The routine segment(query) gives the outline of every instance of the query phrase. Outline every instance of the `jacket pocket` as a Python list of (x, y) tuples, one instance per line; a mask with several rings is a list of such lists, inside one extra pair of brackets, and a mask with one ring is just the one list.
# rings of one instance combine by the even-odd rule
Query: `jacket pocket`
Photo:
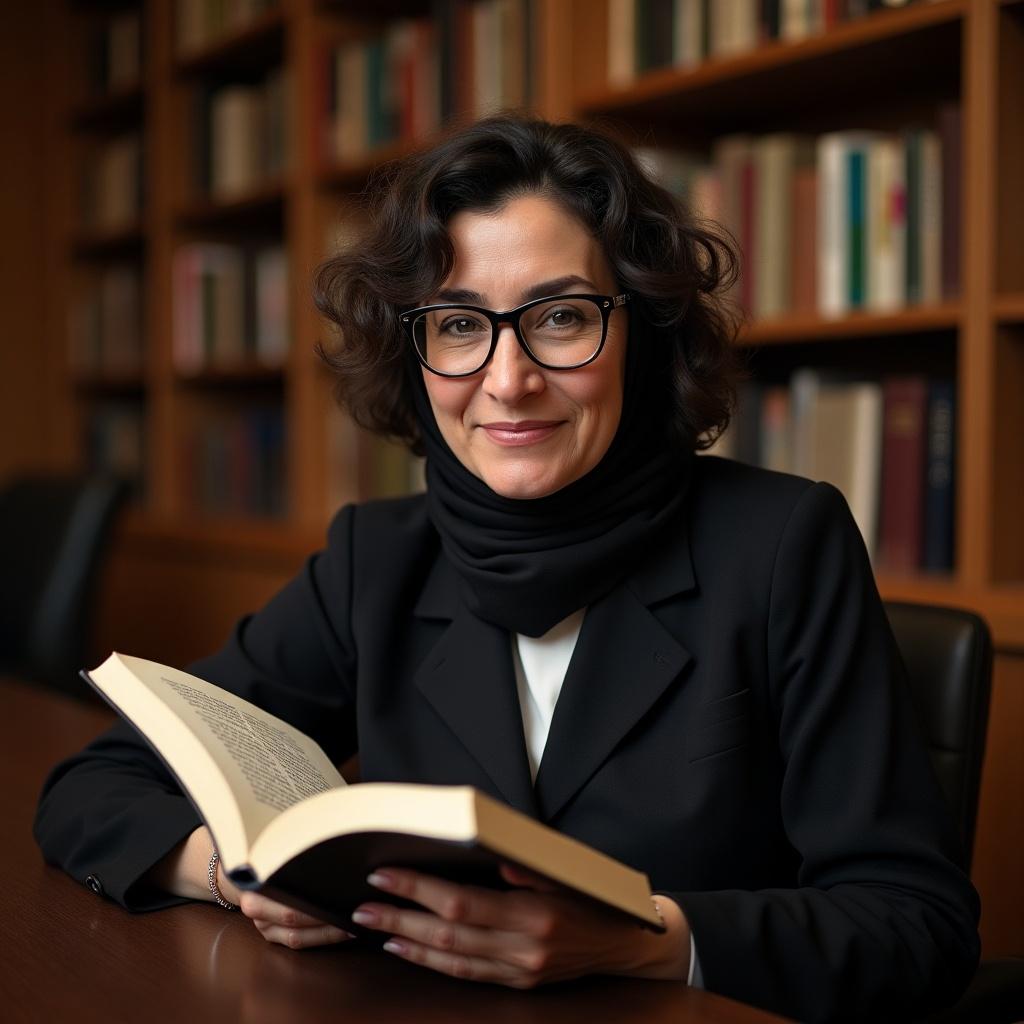
[(746, 688), (702, 706), (697, 709), (687, 729), (687, 759), (691, 762), (703, 760), (745, 745), (749, 741), (751, 725), (750, 702), (750, 689)]

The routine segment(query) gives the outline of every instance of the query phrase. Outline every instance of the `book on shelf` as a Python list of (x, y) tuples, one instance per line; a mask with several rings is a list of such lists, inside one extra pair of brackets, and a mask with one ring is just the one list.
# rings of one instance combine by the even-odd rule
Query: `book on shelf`
[(220, 200), (230, 200), (251, 193), (265, 183), (279, 180), (287, 165), (289, 148), (288, 130), (289, 77), (283, 67), (276, 67), (257, 82), (231, 83), (196, 90), (193, 118), (193, 145), (196, 187), (199, 194)]
[(182, 374), (193, 375), (208, 369), (231, 370), (257, 364), (272, 368), (282, 367), (286, 361), (290, 336), (287, 255), (281, 245), (231, 245), (220, 243), (190, 243), (176, 249), (173, 266), (173, 291), (174, 309), (172, 349), (175, 368)]
[(88, 277), (73, 299), (69, 311), (69, 338), (72, 369), (78, 376), (100, 378), (104, 376), (114, 377), (141, 372), (143, 364), (143, 346), (142, 283), (140, 267), (133, 264), (114, 264)]
[(529, 104), (532, 63), (533, 0), (436, 0), (431, 17), (397, 19), (364, 38), (351, 39), (325, 52), (317, 88), (317, 151), (328, 164), (357, 161), (387, 145), (400, 142), (411, 143), (435, 133), (444, 121), (457, 112), (478, 116), (504, 108)]
[(912, 572), (923, 565), (923, 540), (924, 526), (921, 512), (925, 507), (925, 486), (927, 471), (927, 423), (928, 381), (920, 376), (887, 378), (883, 383), (884, 413), (884, 450), (881, 510), (880, 555), (882, 564), (893, 572)]
[(940, 379), (929, 382), (927, 417), (927, 466), (926, 470), (924, 532), (922, 566), (926, 571), (949, 571), (954, 563), (954, 523), (955, 405), (955, 386), (953, 381)]
[(88, 87), (93, 94), (99, 96), (118, 90), (141, 84), (141, 12), (137, 10), (125, 10), (112, 15), (94, 26), (91, 33), (86, 56)]
[(185, 440), (181, 454), (182, 485), (186, 503), (208, 516), (280, 519), (286, 515), (285, 426), (283, 410), (277, 405), (254, 405), (248, 408), (209, 408), (200, 413)]
[(737, 55), (775, 41), (795, 42), (881, 10), (940, 0), (608, 0), (607, 80), (611, 86), (626, 87), (638, 76), (662, 67), (690, 68), (706, 60)]
[(236, 886), (264, 894), (357, 933), (350, 916), (359, 903), (380, 896), (365, 880), (370, 871), (383, 867), (408, 867), (474, 884), (501, 886), (499, 866), (507, 862), (531, 870), (655, 931), (663, 931), (646, 875), (469, 787), (387, 782), (348, 785), (317, 743), (299, 730), (245, 700), (195, 676), (143, 659), (114, 653), (96, 669), (81, 674), (141, 735), (174, 775), (212, 834), (225, 872)]
[(142, 213), (143, 173), (141, 138), (136, 134), (130, 133), (93, 147), (86, 157), (83, 165), (81, 187), (81, 213), (82, 225), (86, 230), (114, 231), (138, 227)]
[(955, 393), (953, 381), (919, 375), (884, 375), (878, 380), (865, 379), (854, 372), (828, 371), (805, 367), (794, 372), (786, 385), (771, 381), (751, 381), (742, 387), (738, 409), (729, 428), (711, 450), (715, 454), (834, 484), (845, 496), (875, 568), (896, 572), (949, 572), (953, 569)]
[[(658, 181), (687, 199), (697, 213), (723, 223), (740, 245), (740, 275), (731, 297), (754, 319), (768, 319), (798, 312), (839, 318), (855, 311), (891, 312), (917, 304), (933, 304), (956, 297), (959, 291), (960, 186), (959, 107), (947, 104), (938, 110), (939, 131), (915, 126), (897, 134), (865, 131), (829, 132), (816, 137), (787, 133), (723, 135), (713, 142), (709, 160), (697, 154), (641, 148), (636, 153)], [(947, 188), (944, 175), (952, 175), (955, 183)]]
[(183, 56), (188, 56), (233, 33), (242, 31), (260, 16), (278, 7), (278, 0), (231, 0), (227, 2), (215, 0), (175, 0), (175, 27), (177, 50)]

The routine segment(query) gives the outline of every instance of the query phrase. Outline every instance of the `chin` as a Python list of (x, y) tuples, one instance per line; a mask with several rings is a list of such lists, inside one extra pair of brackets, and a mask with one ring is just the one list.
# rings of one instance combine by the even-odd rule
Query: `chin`
[(516, 500), (529, 500), (545, 497), (561, 489), (577, 477), (571, 473), (553, 472), (550, 466), (532, 467), (519, 465), (514, 467), (505, 466), (488, 472), (486, 470), (479, 475), (492, 491), (503, 497)]

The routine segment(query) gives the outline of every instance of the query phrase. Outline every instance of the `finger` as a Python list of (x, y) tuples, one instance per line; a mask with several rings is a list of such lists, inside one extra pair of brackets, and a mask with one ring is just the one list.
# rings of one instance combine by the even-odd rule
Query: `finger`
[(514, 886), (534, 889), (538, 891), (549, 892), (561, 891), (563, 887), (544, 876), (517, 865), (503, 862), (500, 866), (500, 874), (505, 881)]
[(407, 939), (442, 952), (495, 959), (510, 959), (527, 945), (527, 938), (522, 934), (447, 921), (432, 913), (403, 909), (387, 904), (364, 903), (353, 914), (353, 921), (361, 926), (382, 932), (394, 938)]
[(302, 928), (314, 926), (322, 926), (327, 923), (313, 916), (275, 901), (255, 892), (244, 892), (241, 897), (240, 908), (244, 914), (252, 919), (259, 919), (290, 928)]
[(401, 896), (421, 905), (446, 921), (510, 931), (520, 931), (533, 927), (536, 908), (528, 901), (512, 898), (515, 894), (498, 892), (475, 886), (464, 885), (403, 869), (385, 868), (374, 872), (368, 878), (370, 884), (388, 894)]
[(280, 944), (292, 949), (299, 949), (325, 945), (336, 944), (350, 940), (352, 936), (343, 930), (332, 925), (325, 924), (317, 926), (292, 928), (262, 920), (253, 921), (265, 940), (272, 943)]
[(390, 940), (384, 944), (383, 949), (398, 957), (459, 979), (503, 984), (518, 988), (530, 988), (537, 984), (536, 976), (519, 971), (514, 966), (486, 958), (442, 951), (403, 938)]

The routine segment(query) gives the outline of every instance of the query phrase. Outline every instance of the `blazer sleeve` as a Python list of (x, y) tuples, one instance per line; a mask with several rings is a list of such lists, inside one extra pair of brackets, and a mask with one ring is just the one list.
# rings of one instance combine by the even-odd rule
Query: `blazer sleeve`
[(779, 798), (785, 831), (801, 862), (795, 889), (673, 893), (692, 926), (707, 989), (806, 1021), (905, 1020), (953, 1001), (968, 983), (979, 958), (979, 898), (961, 868), (959, 846), (914, 718), (902, 663), (877, 591), (864, 543), (842, 495), (829, 484), (811, 485), (795, 504), (779, 540), (771, 576), (766, 645), (770, 698), (784, 771)]
[[(345, 508), (330, 526), (326, 549), (308, 559), (300, 573), (255, 614), (241, 619), (220, 651), (188, 666), (188, 671), (233, 692), (279, 716), (316, 739), (334, 761), (341, 762), (355, 751), (355, 653), (351, 630), (351, 556), (354, 509)], [(45, 781), (33, 831), (46, 860), (131, 910), (149, 910), (184, 902), (145, 883), (144, 875), (202, 822), (165, 767), (132, 727), (121, 721), (76, 755), (56, 766)]]

